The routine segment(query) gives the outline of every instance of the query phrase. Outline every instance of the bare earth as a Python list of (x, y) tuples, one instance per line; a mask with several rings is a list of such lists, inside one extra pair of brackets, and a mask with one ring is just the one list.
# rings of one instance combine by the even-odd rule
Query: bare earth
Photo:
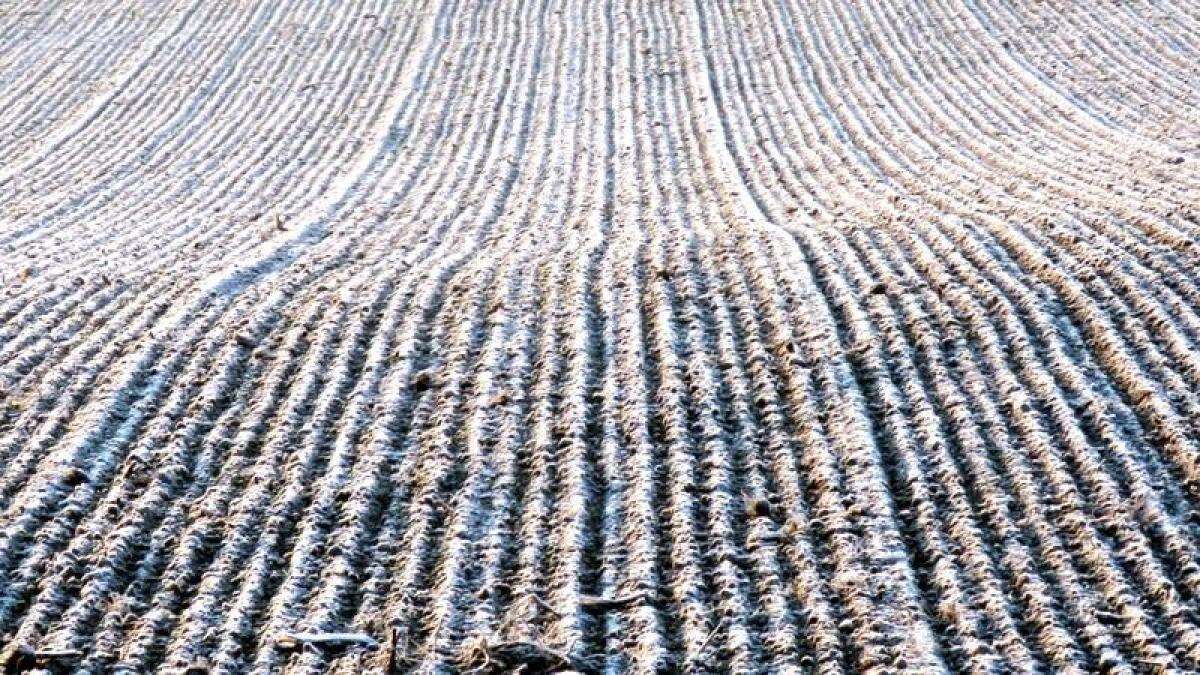
[(1200, 28), (1200, 3), (1164, 0), (2, 0), (0, 4), (0, 656), (5, 672), (348, 672), (1195, 672), (1200, 669)]

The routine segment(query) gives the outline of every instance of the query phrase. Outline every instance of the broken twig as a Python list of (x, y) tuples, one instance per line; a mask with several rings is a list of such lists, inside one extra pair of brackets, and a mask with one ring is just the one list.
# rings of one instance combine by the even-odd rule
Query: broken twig
[(32, 670), (51, 668), (56, 672), (69, 668), (67, 663), (83, 656), (83, 652), (73, 649), (62, 649), (52, 648), (36, 650), (24, 645), (15, 644), (0, 651), (0, 673), (7, 675), (26, 672)]
[(642, 604), (646, 599), (646, 595), (643, 591), (627, 595), (609, 598), (607, 597), (584, 595), (580, 596), (580, 607), (585, 610), (589, 610), (601, 612), (625, 608), (635, 604)]
[(277, 637), (276, 643), (281, 649), (292, 650), (307, 646), (322, 648), (334, 648), (360, 645), (373, 648), (378, 647), (378, 642), (370, 636), (362, 633), (288, 633)]

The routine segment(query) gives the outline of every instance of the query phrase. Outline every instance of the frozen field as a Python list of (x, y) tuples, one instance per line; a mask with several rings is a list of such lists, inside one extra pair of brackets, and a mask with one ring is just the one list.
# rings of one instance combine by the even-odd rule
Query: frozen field
[(0, 660), (9, 673), (508, 672), (1198, 672), (1200, 659), (1200, 3), (1172, 0), (0, 0)]

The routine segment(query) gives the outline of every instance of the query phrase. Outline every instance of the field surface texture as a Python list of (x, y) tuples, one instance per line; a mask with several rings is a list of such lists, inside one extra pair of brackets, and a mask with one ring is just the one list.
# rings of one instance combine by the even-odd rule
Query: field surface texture
[(1183, 0), (10, 0), (0, 3), (0, 642), (5, 671), (112, 673), (371, 672), (1198, 672), (1200, 660), (1200, 4)]

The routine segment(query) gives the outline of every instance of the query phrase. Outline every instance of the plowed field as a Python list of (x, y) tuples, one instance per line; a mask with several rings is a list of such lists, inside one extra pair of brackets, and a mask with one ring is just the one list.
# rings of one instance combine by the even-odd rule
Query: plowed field
[(8, 672), (560, 672), (1198, 672), (1200, 656), (1200, 3), (1167, 0), (8, 0), (0, 4), (0, 654)]

